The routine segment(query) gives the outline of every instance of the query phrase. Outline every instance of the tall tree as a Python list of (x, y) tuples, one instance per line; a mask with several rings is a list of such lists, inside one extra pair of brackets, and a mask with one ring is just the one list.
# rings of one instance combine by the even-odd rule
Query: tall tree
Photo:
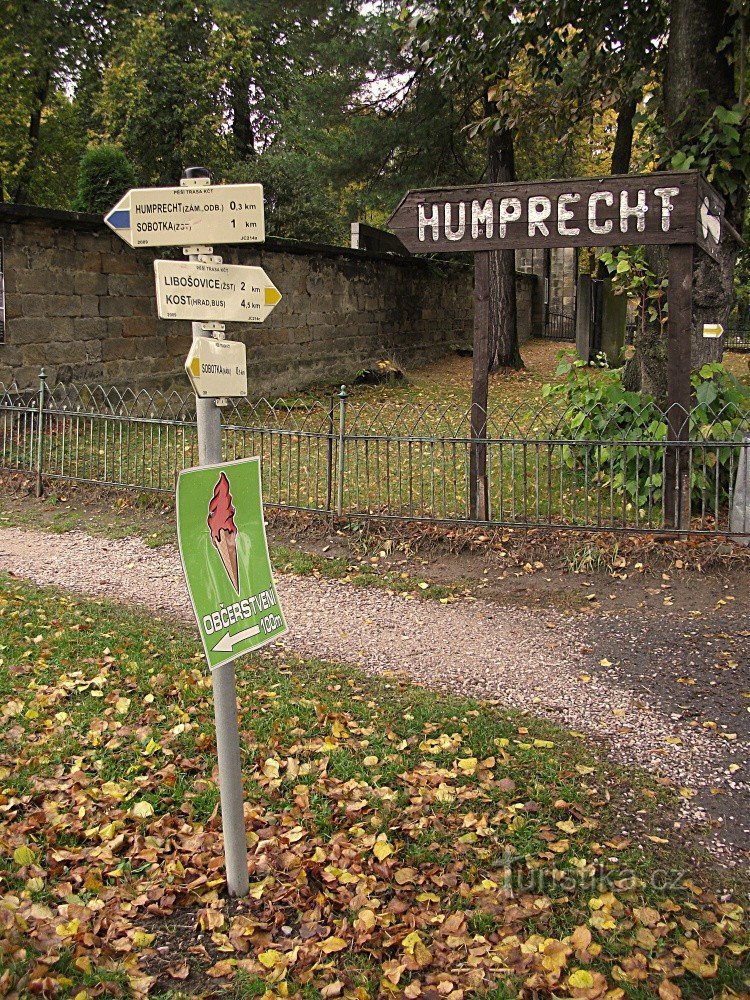
[(14, 163), (4, 165), (4, 186), (11, 200), (22, 203), (32, 197), (42, 156), (45, 122), (69, 101), (67, 95), (92, 68), (100, 64), (111, 38), (113, 27), (130, 6), (128, 0), (120, 4), (104, 0), (8, 0), (3, 5), (0, 26), (0, 70), (5, 90), (11, 91), (10, 118), (6, 120), (6, 134), (13, 151)]
[[(680, 167), (698, 166), (718, 188), (727, 200), (726, 218), (736, 231), (741, 232), (746, 208), (750, 147), (746, 110), (739, 97), (744, 83), (738, 71), (745, 44), (739, 5), (729, 0), (671, 0), (669, 37), (664, 92), (664, 129), (667, 151)], [(734, 299), (733, 280), (738, 244), (726, 231), (720, 247), (720, 260), (717, 264), (703, 254), (696, 254), (694, 276), (694, 303), (692, 329), (693, 366), (698, 368), (707, 361), (721, 359), (723, 342), (702, 338), (703, 323), (718, 321), (727, 325)]]
[(104, 72), (102, 92), (96, 104), (103, 138), (121, 145), (134, 167), (140, 183), (165, 185), (177, 183), (186, 165), (197, 162), (218, 170), (227, 159), (229, 137), (226, 133), (227, 95), (223, 87), (226, 75), (218, 59), (227, 53), (220, 46), (210, 5), (189, 0), (156, 0), (151, 11), (130, 23)]
[[(441, 79), (468, 90), (473, 90), (481, 118), (473, 130), (486, 136), (487, 150), (485, 177), (492, 183), (515, 179), (515, 166), (513, 130), (500, 100), (509, 75), (511, 62), (517, 53), (516, 38), (513, 21), (515, 10), (512, 2), (486, 0), (477, 4), (457, 3), (453, 0), (438, 0), (427, 7), (417, 1), (408, 5), (406, 22), (413, 51), (431, 71), (437, 71)], [(517, 369), (523, 367), (518, 344), (515, 291), (515, 255), (513, 251), (495, 251), (491, 253), (489, 305), (490, 326), (489, 365), (491, 371), (506, 367)]]
[[(670, 0), (667, 49), (661, 91), (655, 103), (653, 130), (662, 165), (678, 169), (698, 168), (727, 200), (726, 218), (732, 227), (741, 233), (747, 204), (747, 186), (750, 169), (750, 134), (742, 95), (745, 84), (744, 51), (746, 45), (740, 4), (727, 0)], [(724, 340), (702, 338), (703, 323), (727, 323), (734, 300), (733, 282), (738, 246), (725, 227), (718, 264), (697, 250), (694, 255), (691, 361), (694, 369), (722, 357)], [(665, 329), (659, 323), (650, 323), (636, 334), (635, 353), (626, 370), (627, 387), (644, 390), (665, 399), (667, 386)], [(646, 252), (651, 270), (660, 278), (667, 274), (666, 253), (650, 246)]]

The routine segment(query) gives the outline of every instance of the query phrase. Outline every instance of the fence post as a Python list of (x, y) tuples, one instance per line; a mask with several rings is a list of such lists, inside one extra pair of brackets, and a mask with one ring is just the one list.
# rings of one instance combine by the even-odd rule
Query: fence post
[(35, 494), (37, 498), (41, 498), (43, 494), (43, 484), (42, 480), (43, 468), (43, 437), (44, 411), (46, 391), (46, 376), (45, 369), (41, 367), (39, 375), (38, 407), (37, 416), (36, 451), (36, 483)]
[(338, 468), (336, 514), (342, 515), (343, 510), (343, 502), (344, 484), (346, 425), (346, 402), (348, 398), (345, 385), (342, 385), (338, 395), (339, 401), (339, 424), (338, 447)]
[(332, 509), (333, 495), (333, 464), (334, 430), (335, 398), (330, 395), (328, 410), (327, 456), (326, 475), (326, 511), (330, 512)]
[(739, 533), (733, 537), (733, 541), (745, 545), (750, 545), (750, 516), (750, 436), (745, 436), (742, 441), (730, 513), (730, 531)]

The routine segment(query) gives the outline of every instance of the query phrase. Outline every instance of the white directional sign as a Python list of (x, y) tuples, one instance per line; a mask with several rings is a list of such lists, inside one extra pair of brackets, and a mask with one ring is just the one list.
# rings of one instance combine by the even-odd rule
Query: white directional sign
[(185, 364), (185, 368), (196, 395), (205, 398), (239, 397), (247, 395), (247, 380), (246, 349), (244, 343), (215, 339), (203, 336), (195, 338)]
[(161, 319), (262, 323), (281, 299), (281, 295), (262, 268), (200, 261), (179, 261), (158, 260), (154, 261), (158, 314)]
[(237, 185), (203, 185), (162, 188), (131, 189), (105, 217), (106, 224), (132, 247), (207, 245), (263, 242), (265, 238), (264, 222), (263, 189), (261, 184), (241, 184)]

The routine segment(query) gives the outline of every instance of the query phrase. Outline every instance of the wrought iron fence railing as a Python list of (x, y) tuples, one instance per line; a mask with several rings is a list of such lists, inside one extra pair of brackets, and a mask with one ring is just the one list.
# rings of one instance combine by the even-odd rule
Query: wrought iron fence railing
[(746, 322), (742, 324), (730, 322), (725, 334), (725, 345), (725, 350), (750, 351), (750, 322)]
[[(697, 414), (685, 414), (679, 444), (667, 441), (668, 414), (649, 412), (648, 426), (615, 413), (597, 438), (577, 432), (585, 415), (546, 401), (540, 408), (490, 409), (485, 442), (471, 438), (469, 408), (459, 404), (426, 407), (389, 401), (374, 405), (341, 392), (338, 396), (314, 401), (235, 401), (223, 411), (223, 447), (226, 460), (252, 455), (261, 456), (265, 503), (272, 506), (365, 517), (470, 521), (470, 467), (473, 448), (487, 448), (487, 521), (506, 526), (651, 531), (674, 531), (678, 523), (691, 532), (750, 534), (750, 413), (735, 409), (717, 413), (709, 424), (698, 422)], [(39, 488), (44, 478), (171, 493), (180, 470), (198, 463), (194, 401), (189, 395), (111, 389), (86, 385), (48, 387), (42, 378), (38, 392), (0, 387), (0, 467), (35, 476)], [(665, 481), (676, 483), (681, 497), (665, 496)], [(630, 435), (620, 428), (638, 426)]]
[(565, 340), (575, 342), (575, 314), (551, 310), (548, 315), (547, 322), (541, 336), (546, 339)]

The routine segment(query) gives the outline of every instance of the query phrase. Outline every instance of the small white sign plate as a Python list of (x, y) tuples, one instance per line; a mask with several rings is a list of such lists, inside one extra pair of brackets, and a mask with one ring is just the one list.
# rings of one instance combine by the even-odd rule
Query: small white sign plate
[(262, 242), (265, 238), (264, 221), (263, 188), (260, 184), (203, 185), (162, 188), (130, 189), (105, 217), (104, 222), (132, 247), (206, 245)]
[(713, 324), (703, 324), (703, 337), (712, 339), (721, 337), (724, 332), (723, 326), (719, 323)]
[(200, 397), (212, 398), (227, 397), (241, 397), (247, 395), (247, 381), (246, 348), (242, 342), (224, 341), (202, 336), (195, 338), (185, 364), (185, 368), (196, 395)]
[(190, 261), (154, 261), (158, 315), (162, 319), (262, 323), (281, 299), (281, 294), (261, 267)]

